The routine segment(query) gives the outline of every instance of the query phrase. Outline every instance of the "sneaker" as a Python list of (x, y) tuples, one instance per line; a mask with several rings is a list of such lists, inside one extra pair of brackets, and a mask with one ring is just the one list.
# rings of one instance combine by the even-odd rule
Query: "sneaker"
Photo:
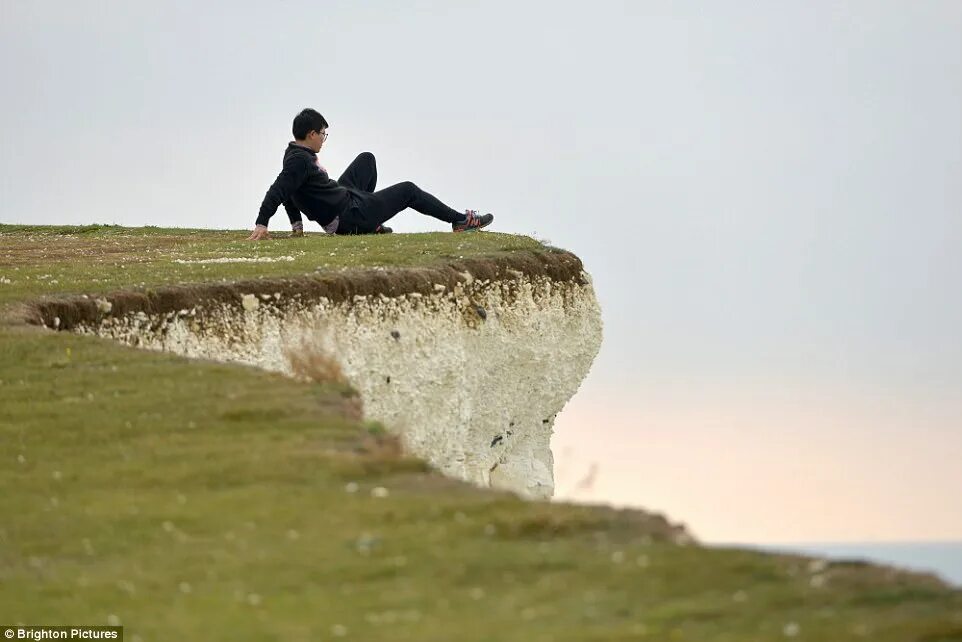
[(452, 232), (471, 231), (477, 231), (489, 225), (493, 222), (493, 215), (489, 213), (478, 217), (476, 210), (465, 210), (466, 220), (462, 222), (452, 223)]
[(393, 229), (389, 227), (381, 225), (380, 225), (375, 229), (374, 233), (376, 234), (380, 234), (393, 233)]

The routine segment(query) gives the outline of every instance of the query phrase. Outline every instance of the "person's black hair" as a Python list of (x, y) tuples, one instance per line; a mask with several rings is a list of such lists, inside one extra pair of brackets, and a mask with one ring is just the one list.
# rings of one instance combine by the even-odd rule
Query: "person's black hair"
[(312, 108), (306, 108), (294, 117), (292, 131), (293, 135), (296, 140), (305, 140), (310, 131), (319, 131), (329, 126), (327, 122), (321, 114)]

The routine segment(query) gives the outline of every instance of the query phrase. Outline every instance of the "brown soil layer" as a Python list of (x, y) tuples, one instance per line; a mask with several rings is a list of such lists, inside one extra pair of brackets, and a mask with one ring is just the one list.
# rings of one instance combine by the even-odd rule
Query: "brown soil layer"
[(59, 321), (58, 330), (68, 330), (82, 323), (95, 323), (106, 315), (98, 309), (96, 299), (104, 299), (112, 304), (109, 316), (120, 316), (140, 312), (150, 315), (163, 314), (215, 303), (241, 308), (243, 294), (266, 295), (281, 294), (281, 302), (302, 302), (326, 298), (333, 302), (350, 300), (355, 296), (397, 296), (411, 293), (436, 294), (435, 285), (440, 284), (449, 289), (466, 280), (465, 271), (476, 281), (513, 279), (519, 276), (544, 277), (561, 282), (574, 280), (583, 284), (583, 265), (578, 257), (568, 251), (548, 249), (542, 251), (515, 251), (441, 262), (430, 266), (397, 268), (356, 268), (283, 278), (251, 279), (225, 283), (200, 283), (116, 291), (103, 294), (49, 296), (11, 306), (4, 316), (6, 322), (53, 326)]

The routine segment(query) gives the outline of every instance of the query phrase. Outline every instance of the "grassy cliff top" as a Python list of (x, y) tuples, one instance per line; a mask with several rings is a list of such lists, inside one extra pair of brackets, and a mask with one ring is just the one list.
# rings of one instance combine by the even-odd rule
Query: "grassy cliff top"
[(475, 257), (519, 250), (545, 250), (545, 246), (529, 237), (490, 232), (472, 233), (436, 233), (339, 236), (311, 232), (300, 238), (283, 232), (272, 232), (273, 240), (253, 242), (244, 240), (250, 232), (238, 231), (154, 228), (132, 228), (102, 225), (80, 226), (29, 226), (0, 224), (0, 304), (47, 294), (105, 292), (117, 289), (215, 281), (278, 277), (366, 266), (408, 267), (429, 265), (447, 259)]
[[(962, 640), (962, 595), (934, 578), (856, 562), (826, 562), (798, 556), (682, 544), (665, 535), (665, 518), (640, 511), (532, 502), (444, 478), (401, 452), (384, 427), (363, 420), (354, 390), (335, 382), (301, 382), (255, 369), (127, 348), (109, 341), (21, 325), (0, 326), (0, 624), (125, 624), (125, 640), (546, 640), (703, 640), (739, 642), (783, 639), (905, 641)], [(112, 290), (120, 287), (295, 274), (362, 264), (421, 265), (451, 257), (542, 247), (531, 239), (491, 233), (285, 238), (249, 245), (243, 231), (0, 227), (0, 300), (9, 302), (47, 294)], [(294, 260), (254, 263), (176, 263), (222, 257), (275, 259), (288, 256)]]

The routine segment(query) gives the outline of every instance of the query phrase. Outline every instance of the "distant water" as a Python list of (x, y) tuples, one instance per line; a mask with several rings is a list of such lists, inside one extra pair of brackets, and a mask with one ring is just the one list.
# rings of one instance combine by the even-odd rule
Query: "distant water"
[(886, 564), (912, 570), (933, 572), (948, 582), (962, 589), (962, 540), (942, 542), (845, 543), (807, 543), (768, 545), (752, 544), (724, 544), (724, 546), (735, 546), (775, 552), (785, 552), (824, 557), (831, 559), (856, 559)]

